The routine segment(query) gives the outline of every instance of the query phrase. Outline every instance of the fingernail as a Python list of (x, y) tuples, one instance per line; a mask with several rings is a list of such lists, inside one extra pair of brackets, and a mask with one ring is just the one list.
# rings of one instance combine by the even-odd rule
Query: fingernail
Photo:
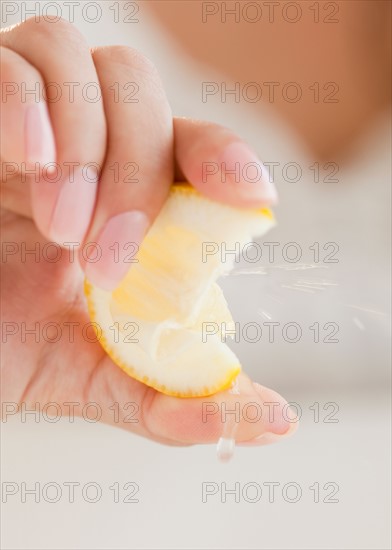
[(130, 268), (133, 264), (133, 260), (144, 237), (149, 226), (149, 221), (146, 215), (140, 211), (130, 211), (113, 217), (107, 222), (100, 234), (97, 243), (97, 248), (100, 254), (99, 260), (95, 262), (87, 262), (85, 272), (88, 279), (94, 284), (105, 290), (113, 290), (125, 276)]
[(275, 185), (271, 180), (267, 169), (253, 152), (242, 142), (234, 142), (227, 146), (220, 158), (221, 177), (223, 183), (226, 182), (237, 186), (239, 192), (247, 197), (260, 200), (268, 204), (273, 204), (277, 202), (278, 197)]
[(76, 242), (80, 245), (83, 241), (90, 223), (94, 208), (97, 193), (98, 175), (97, 171), (93, 168), (83, 169), (79, 168), (65, 181), (62, 184), (52, 217), (49, 233), (51, 238), (60, 244), (67, 242)]
[(266, 432), (259, 436), (255, 438), (248, 441), (238, 442), (237, 443), (238, 446), (248, 447), (268, 445), (274, 443), (278, 442), (282, 440), (291, 435), (296, 431), (296, 428), (291, 428), (283, 435), (279, 435), (267, 432)]
[(38, 162), (43, 167), (49, 163), (54, 163), (56, 159), (56, 154), (55, 141), (48, 109), (46, 103), (41, 101), (28, 107), (26, 111), (25, 120), (25, 156), (26, 163), (30, 166)]
[(245, 446), (262, 445), (266, 443), (270, 443), (284, 438), (290, 435), (296, 431), (298, 424), (295, 413), (290, 408), (287, 402), (277, 393), (272, 390), (265, 388), (259, 384), (254, 382), (253, 386), (256, 392), (261, 399), (263, 404), (264, 426), (265, 431), (260, 435), (248, 441), (239, 442), (238, 445)]

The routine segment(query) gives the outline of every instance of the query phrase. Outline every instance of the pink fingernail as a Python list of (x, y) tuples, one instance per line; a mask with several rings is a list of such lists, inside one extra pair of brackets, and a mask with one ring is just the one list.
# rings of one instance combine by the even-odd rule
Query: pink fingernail
[(56, 153), (55, 140), (48, 109), (46, 103), (41, 101), (28, 107), (25, 116), (25, 157), (26, 163), (30, 166), (38, 162), (42, 168), (49, 163), (54, 163), (56, 160)]
[(268, 204), (273, 204), (277, 202), (278, 195), (274, 184), (271, 180), (267, 169), (253, 152), (242, 142), (234, 142), (227, 146), (220, 158), (220, 165), (222, 182), (236, 185), (239, 192), (248, 197), (262, 201)]
[(297, 428), (298, 424), (298, 420), (286, 401), (275, 391), (266, 388), (253, 381), (253, 386), (256, 392), (261, 399), (262, 405), (264, 424), (264, 432), (260, 435), (248, 441), (237, 443), (242, 446), (252, 446), (263, 445), (264, 443), (277, 441), (291, 435)]
[(113, 217), (107, 222), (98, 238), (97, 247), (100, 257), (97, 261), (87, 261), (85, 272), (88, 279), (94, 284), (105, 290), (113, 290), (125, 276), (133, 264), (136, 254), (149, 226), (149, 221), (146, 215), (140, 211), (129, 211)]
[(255, 438), (248, 441), (238, 442), (237, 443), (238, 446), (246, 447), (250, 447), (261, 446), (270, 444), (275, 443), (284, 439), (293, 434), (296, 430), (296, 426), (293, 424), (285, 434), (279, 435), (267, 432)]
[(61, 184), (61, 188), (52, 217), (49, 232), (51, 238), (59, 244), (66, 242), (76, 242), (80, 245), (83, 241), (89, 226), (93, 212), (97, 193), (98, 175), (97, 171), (93, 168), (83, 169), (79, 168), (65, 181)]

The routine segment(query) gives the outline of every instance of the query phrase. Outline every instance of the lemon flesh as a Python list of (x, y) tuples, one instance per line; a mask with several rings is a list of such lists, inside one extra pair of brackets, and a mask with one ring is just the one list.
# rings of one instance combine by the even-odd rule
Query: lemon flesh
[[(229, 387), (241, 369), (238, 359), (226, 344), (221, 333), (222, 324), (227, 328), (233, 321), (222, 291), (216, 283), (217, 278), (231, 269), (235, 260), (235, 254), (229, 252), (241, 248), (255, 237), (263, 234), (275, 224), (273, 214), (267, 209), (244, 209), (221, 204), (204, 197), (187, 184), (172, 185), (169, 197), (145, 238), (137, 255), (137, 260), (117, 288), (110, 292), (100, 289), (86, 279), (85, 289), (90, 317), (95, 324), (96, 332), (101, 344), (113, 361), (129, 375), (161, 392), (178, 397), (207, 396)], [(206, 323), (214, 323), (216, 334), (205, 334)]]

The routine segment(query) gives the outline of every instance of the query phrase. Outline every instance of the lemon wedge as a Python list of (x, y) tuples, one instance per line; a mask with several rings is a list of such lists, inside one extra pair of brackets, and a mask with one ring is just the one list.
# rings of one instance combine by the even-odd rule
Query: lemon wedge
[(229, 387), (242, 369), (238, 359), (226, 344), (220, 329), (207, 337), (203, 333), (206, 323), (228, 327), (233, 321), (224, 296), (216, 280), (232, 268), (236, 258), (233, 251), (251, 242), (253, 237), (262, 235), (275, 224), (271, 211), (266, 208), (254, 209), (238, 208), (218, 203), (203, 196), (188, 184), (174, 184), (166, 202), (145, 238), (137, 255), (137, 260), (115, 290), (111, 292), (100, 289), (86, 279), (85, 288), (89, 314), (101, 344), (113, 361), (129, 375), (163, 393), (179, 397), (207, 396)]

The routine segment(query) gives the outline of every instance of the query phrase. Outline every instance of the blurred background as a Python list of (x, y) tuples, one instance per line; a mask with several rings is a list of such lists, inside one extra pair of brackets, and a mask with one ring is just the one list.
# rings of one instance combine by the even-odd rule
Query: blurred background
[[(259, 325), (263, 334), (253, 343), (254, 332), (230, 344), (253, 379), (278, 391), (296, 406), (302, 421), (295, 437), (268, 447), (238, 448), (231, 463), (219, 464), (213, 445), (178, 449), (161, 446), (113, 428), (82, 420), (53, 422), (15, 417), (2, 424), (2, 480), (27, 485), (72, 482), (100, 484), (103, 498), (89, 503), (76, 491), (75, 502), (21, 501), (20, 495), (10, 496), (2, 507), (3, 522), (2, 547), (11, 549), (173, 548), (359, 549), (390, 548), (390, 396), (389, 346), (390, 216), (390, 118), (381, 96), (378, 107), (364, 114), (363, 128), (355, 127), (355, 136), (333, 130), (341, 124), (340, 113), (359, 103), (364, 89), (349, 92), (340, 82), (338, 62), (325, 65), (314, 55), (319, 75), (288, 71), (276, 76), (268, 61), (280, 52), (265, 49), (266, 69), (260, 72), (260, 56), (254, 55), (255, 76), (240, 82), (214, 52), (213, 36), (217, 37), (216, 50), (224, 58), (234, 54), (220, 39), (215, 27), (229, 36), (228, 43), (235, 41), (236, 19), (262, 34), (289, 32), (293, 41), (310, 32), (305, 48), (312, 50), (314, 36), (322, 34), (321, 48), (343, 48), (339, 29), (357, 26), (341, 6), (354, 3), (361, 12), (364, 2), (279, 2), (272, 23), (266, 16), (268, 2), (107, 2), (3, 2), (2, 27), (9, 26), (35, 14), (59, 14), (69, 20), (72, 4), (74, 21), (92, 45), (129, 44), (153, 60), (163, 80), (174, 115), (214, 121), (233, 129), (252, 146), (266, 165), (279, 190), (278, 225), (257, 244), (262, 256), (254, 262), (242, 256), (233, 273), (220, 281), (236, 321)], [(319, 133), (328, 132), (329, 140), (316, 139), (317, 122), (298, 124), (299, 114), (314, 107), (315, 81), (321, 94)], [(129, 490), (120, 489), (120, 502), (115, 502), (114, 482), (121, 488), (129, 481), (138, 484), (137, 502), (121, 502)], [(268, 100), (265, 82), (278, 81), (276, 105)], [(337, 85), (338, 106), (324, 101), (333, 88), (323, 88), (327, 82)], [(247, 482), (263, 490), (259, 500), (252, 502), (255, 493), (242, 491)], [(194, 5), (189, 21), (179, 20), (183, 4)], [(264, 96), (257, 103), (249, 86), (250, 81), (261, 87)], [(379, 17), (370, 22), (369, 41), (378, 35)], [(288, 98), (300, 88), (303, 99), (293, 104)], [(237, 16), (223, 15), (223, 4), (237, 11)], [(216, 492), (202, 499), (207, 482)], [(269, 483), (276, 482), (274, 497), (269, 497)], [(281, 92), (288, 82), (296, 83), (285, 95)], [(282, 57), (288, 57), (290, 48), (282, 44)], [(237, 64), (252, 65), (238, 54)], [(382, 42), (374, 55), (384, 55)], [(205, 46), (200, 53), (194, 38)], [(237, 495), (226, 493), (224, 488), (237, 490)]]

